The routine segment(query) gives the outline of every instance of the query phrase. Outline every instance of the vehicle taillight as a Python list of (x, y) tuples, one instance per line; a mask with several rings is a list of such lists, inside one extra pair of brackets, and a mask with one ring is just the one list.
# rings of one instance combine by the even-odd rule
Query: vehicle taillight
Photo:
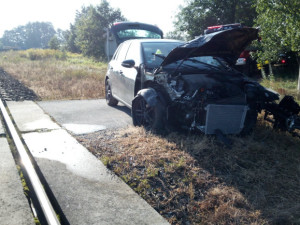
[(285, 58), (284, 60), (283, 58), (281, 61), (282, 64), (285, 64), (286, 62)]
[(208, 29), (217, 29), (222, 27), (222, 25), (216, 25), (218, 26), (212, 26), (206, 28)]
[(239, 58), (246, 58), (250, 57), (250, 51), (246, 50), (245, 50), (240, 54)]

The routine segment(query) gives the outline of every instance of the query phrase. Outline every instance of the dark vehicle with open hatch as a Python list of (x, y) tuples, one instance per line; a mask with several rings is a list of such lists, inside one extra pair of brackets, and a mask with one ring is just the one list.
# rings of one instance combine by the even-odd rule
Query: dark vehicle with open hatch
[(225, 30), (205, 35), (186, 43), (180, 41), (161, 39), (145, 39), (124, 41), (118, 48), (109, 64), (105, 82), (106, 98), (108, 105), (112, 106), (117, 105), (119, 101), (131, 108), (133, 124), (137, 126), (143, 126), (149, 130), (160, 131), (176, 128), (181, 128), (189, 130), (197, 130), (207, 134), (248, 134), (256, 123), (258, 112), (265, 111), (265, 119), (274, 123), (275, 127), (292, 132), (300, 127), (299, 111), (300, 107), (291, 96), (285, 96), (278, 104), (279, 94), (264, 87), (232, 68), (240, 54), (258, 35), (258, 30), (253, 28), (238, 28), (229, 30)]
[(108, 30), (107, 28), (106, 41), (106, 45), (105, 50), (108, 60), (111, 59), (115, 51), (119, 45), (123, 42), (127, 40), (134, 39), (143, 39), (147, 38), (156, 39), (162, 39), (163, 37), (163, 33), (161, 29), (154, 25), (136, 22), (131, 22), (127, 21), (125, 22), (117, 22), (112, 25)]

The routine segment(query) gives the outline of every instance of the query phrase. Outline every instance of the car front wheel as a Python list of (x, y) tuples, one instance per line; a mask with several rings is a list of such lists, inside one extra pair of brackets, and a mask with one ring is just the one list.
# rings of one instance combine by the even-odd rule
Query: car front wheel
[(157, 99), (157, 102), (155, 106), (149, 106), (143, 96), (139, 95), (134, 98), (134, 99), (132, 103), (132, 113), (133, 125), (136, 126), (144, 126), (146, 130), (150, 130), (156, 133), (162, 133), (165, 129), (164, 124), (165, 126), (164, 116), (165, 118), (165, 111), (163, 106), (159, 99)]
[(116, 106), (118, 104), (118, 100), (115, 99), (112, 95), (111, 87), (109, 83), (109, 82), (108, 78), (105, 82), (105, 93), (106, 101), (109, 106)]

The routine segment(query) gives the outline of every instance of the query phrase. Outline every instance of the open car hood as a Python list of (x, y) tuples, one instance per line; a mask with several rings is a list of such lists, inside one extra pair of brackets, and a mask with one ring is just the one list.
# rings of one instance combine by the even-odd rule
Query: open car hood
[(226, 58), (236, 61), (239, 56), (244, 49), (254, 40), (258, 38), (258, 29), (252, 28), (239, 28), (235, 29), (227, 30), (201, 36), (195, 39), (173, 49), (162, 62), (161, 66), (165, 66), (178, 60), (194, 57), (203, 56), (214, 56)]

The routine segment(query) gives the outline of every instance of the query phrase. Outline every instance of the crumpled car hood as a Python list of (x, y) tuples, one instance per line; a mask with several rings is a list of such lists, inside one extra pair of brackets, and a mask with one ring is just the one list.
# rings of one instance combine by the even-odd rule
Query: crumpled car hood
[(239, 56), (244, 49), (254, 40), (258, 38), (258, 29), (252, 28), (239, 28), (235, 29), (227, 30), (201, 36), (178, 47), (172, 50), (162, 62), (161, 67), (172, 63), (178, 60), (181, 60), (186, 58), (202, 56), (216, 56), (225, 58), (229, 58), (235, 61)]

